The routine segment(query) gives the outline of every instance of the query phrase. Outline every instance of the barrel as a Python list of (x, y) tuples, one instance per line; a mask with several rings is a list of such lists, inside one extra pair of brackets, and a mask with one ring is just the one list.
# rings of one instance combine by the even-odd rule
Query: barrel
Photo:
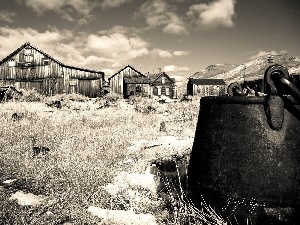
[(188, 170), (188, 181), (192, 198), (197, 207), (201, 208), (204, 200), (209, 205), (230, 224), (299, 224), (300, 218), (300, 110), (299, 101), (289, 95), (276, 95), (268, 94), (264, 96), (210, 96), (201, 98), (199, 115)]

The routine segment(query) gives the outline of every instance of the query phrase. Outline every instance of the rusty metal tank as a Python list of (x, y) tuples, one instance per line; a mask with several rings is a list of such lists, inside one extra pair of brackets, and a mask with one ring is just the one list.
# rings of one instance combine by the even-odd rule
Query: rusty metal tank
[(212, 207), (230, 224), (300, 224), (300, 100), (300, 89), (293, 84), (285, 67), (278, 65), (273, 65), (266, 70), (264, 78), (266, 85), (267, 93), (263, 96), (244, 96), (239, 85), (230, 87), (231, 96), (202, 97), (200, 101), (200, 109), (193, 146), (188, 169), (188, 179), (193, 201), (200, 208), (204, 200)]

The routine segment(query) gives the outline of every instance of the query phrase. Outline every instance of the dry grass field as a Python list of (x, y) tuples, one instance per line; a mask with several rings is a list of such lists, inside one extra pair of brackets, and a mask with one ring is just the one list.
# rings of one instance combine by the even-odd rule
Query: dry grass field
[[(153, 100), (137, 98), (131, 100), (131, 104), (126, 103), (115, 96), (107, 97), (108, 101), (101, 99), (88, 99), (82, 96), (72, 95), (64, 95), (48, 97), (39, 96), (34, 93), (30, 93), (22, 100), (1, 103), (0, 118), (1, 129), (0, 142), (0, 224), (100, 224), (101, 220), (91, 215), (87, 210), (89, 206), (96, 206), (108, 209), (128, 209), (129, 205), (136, 213), (152, 213), (157, 219), (158, 224), (204, 224), (205, 219), (192, 207), (184, 206), (184, 202), (179, 196), (181, 216), (174, 212), (172, 190), (176, 191), (182, 188), (171, 185), (171, 181), (165, 180), (165, 194), (158, 193), (159, 204), (154, 206), (143, 206), (130, 204), (130, 200), (125, 197), (113, 199), (103, 187), (112, 181), (114, 177), (123, 171), (139, 173), (144, 171), (151, 162), (161, 159), (167, 159), (175, 155), (189, 155), (192, 146), (176, 147), (166, 149), (161, 146), (128, 151), (132, 143), (140, 140), (155, 141), (162, 136), (175, 136), (179, 139), (186, 140), (193, 140), (199, 108), (199, 98), (189, 102), (173, 102), (165, 104), (160, 104)], [(19, 205), (16, 201), (9, 200), (10, 196), (18, 190), (39, 195), (47, 196), (48, 202), (37, 207)], [(36, 138), (36, 146), (44, 146), (50, 149), (49, 153), (33, 156), (32, 145), (32, 138)], [(60, 109), (48, 105), (56, 100), (62, 100)], [(2, 185), (4, 180), (17, 179), (10, 185)], [(161, 131), (161, 121), (165, 121), (165, 128)], [(11, 118), (13, 113), (17, 113), (17, 120)], [(103, 106), (108, 102), (114, 102), (108, 107)], [(127, 161), (131, 163), (121, 163)], [(145, 195), (150, 194), (145, 191)]]

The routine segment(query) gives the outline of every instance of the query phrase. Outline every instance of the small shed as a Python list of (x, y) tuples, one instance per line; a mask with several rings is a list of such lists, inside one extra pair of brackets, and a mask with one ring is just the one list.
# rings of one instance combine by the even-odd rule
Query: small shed
[(225, 95), (226, 86), (224, 80), (222, 79), (207, 79), (193, 78), (189, 78), (187, 85), (187, 94), (190, 95), (197, 95), (201, 97), (206, 96), (216, 96)]
[(160, 72), (156, 74), (147, 74), (151, 81), (153, 86), (152, 89), (152, 94), (155, 96), (165, 96), (170, 98), (173, 99), (177, 98), (177, 88), (176, 84), (175, 79), (170, 77), (169, 75), (164, 72)]
[(123, 95), (125, 99), (126, 98), (133, 95), (138, 96), (142, 96), (147, 97), (151, 96), (151, 80), (148, 78), (143, 74), (129, 65), (128, 65), (113, 75), (108, 79), (109, 81), (110, 89), (111, 93), (115, 93)]

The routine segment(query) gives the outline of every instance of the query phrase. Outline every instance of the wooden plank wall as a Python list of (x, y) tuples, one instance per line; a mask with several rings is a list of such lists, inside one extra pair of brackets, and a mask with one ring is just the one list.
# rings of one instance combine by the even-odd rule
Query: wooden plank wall
[(225, 86), (223, 85), (199, 85), (193, 84), (193, 95), (198, 95), (202, 97), (205, 96), (216, 96), (225, 95)]
[(112, 94), (113, 93), (121, 94), (125, 94), (127, 93), (123, 93), (124, 83), (123, 85), (124, 76), (128, 77), (141, 76), (140, 74), (139, 74), (131, 68), (129, 67), (127, 67), (115, 75), (110, 79), (110, 85)]
[[(97, 72), (87, 71), (83, 69), (74, 68), (63, 65), (50, 58), (33, 48), (28, 49), (24, 48), (11, 57), (10, 59), (0, 65), (0, 85), (3, 86), (11, 85), (17, 88), (31, 89), (35, 89), (40, 93), (50, 95), (65, 93), (76, 93), (85, 94), (90, 97), (97, 97), (101, 95), (102, 81), (103, 83), (102, 74)], [(78, 79), (88, 79), (82, 83), (79, 89)], [(48, 59), (48, 64), (43, 62)]]
[[(153, 95), (154, 95), (158, 96), (158, 89), (160, 89), (161, 95), (164, 95), (169, 97), (170, 98), (176, 97), (174, 95), (174, 86), (173, 82), (170, 81), (166, 76), (162, 75), (153, 83), (154, 87), (153, 90)], [(168, 93), (166, 93), (166, 88), (168, 88)], [(164, 78), (164, 84), (162, 81)]]

